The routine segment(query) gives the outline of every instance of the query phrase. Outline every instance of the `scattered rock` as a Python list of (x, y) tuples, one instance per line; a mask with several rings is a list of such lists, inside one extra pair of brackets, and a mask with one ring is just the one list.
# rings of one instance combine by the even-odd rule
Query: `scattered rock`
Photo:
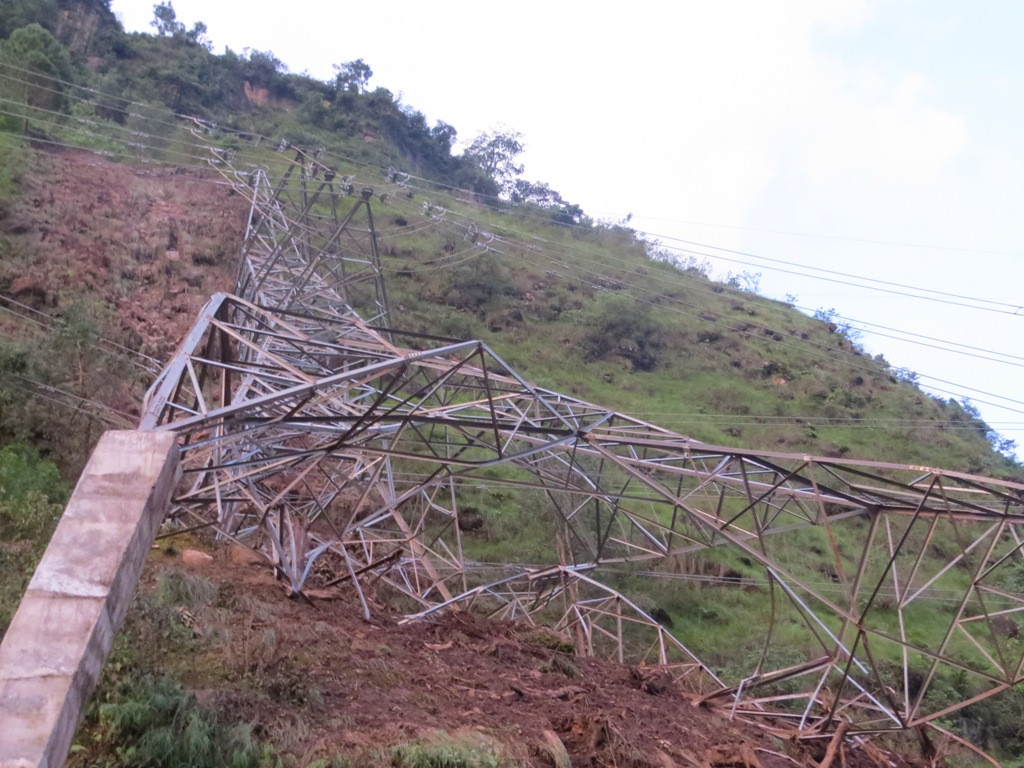
[(554, 765), (554, 768), (572, 768), (572, 764), (570, 756), (565, 746), (557, 734), (549, 729), (542, 730), (542, 740), (540, 743), (540, 748), (550, 759)]
[(256, 565), (266, 563), (265, 559), (257, 552), (238, 544), (232, 544), (229, 549), (229, 561), (234, 564), (241, 565)]
[(180, 556), (181, 561), (186, 564), (192, 566), (204, 566), (213, 561), (213, 557), (205, 552), (193, 549), (186, 549), (181, 551)]
[(303, 594), (310, 599), (323, 600), (336, 600), (341, 597), (341, 593), (338, 589), (332, 588), (326, 588), (322, 589), (304, 589)]

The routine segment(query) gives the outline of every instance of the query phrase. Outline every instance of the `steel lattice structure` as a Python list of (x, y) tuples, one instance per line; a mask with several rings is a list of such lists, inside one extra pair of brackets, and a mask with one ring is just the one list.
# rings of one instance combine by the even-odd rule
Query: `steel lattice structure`
[[(848, 732), (867, 734), (921, 726), (1024, 680), (1024, 649), (1017, 640), (1024, 599), (1013, 587), (1024, 546), (1024, 484), (921, 467), (741, 450), (705, 445), (665, 429), (528, 383), (481, 341), (453, 342), (418, 350), (397, 344), (404, 335), (390, 328), (367, 190), (350, 206), (337, 181), (300, 152), (283, 181), (273, 188), (262, 171), (244, 178), (252, 209), (235, 295), (215, 294), (145, 399), (142, 428), (174, 430), (180, 437), (185, 481), (173, 516), (266, 552), (298, 594), (319, 557), (332, 553), (360, 592), (367, 579), (386, 585), (412, 604), (411, 619), (461, 605), (496, 616), (546, 623), (567, 634), (581, 652), (668, 666), (706, 701), (718, 700), (738, 716), (774, 718), (808, 739), (832, 734), (841, 722)], [(468, 502), (486, 491), (516, 495), (539, 536), (551, 540), (545, 563), (492, 565), (474, 561), (463, 532)], [(736, 604), (758, 617), (744, 648), (715, 648), (715, 606)], [(637, 579), (685, 579), (689, 621), (676, 628)], [(373, 309), (368, 323), (351, 308), (353, 291)]]

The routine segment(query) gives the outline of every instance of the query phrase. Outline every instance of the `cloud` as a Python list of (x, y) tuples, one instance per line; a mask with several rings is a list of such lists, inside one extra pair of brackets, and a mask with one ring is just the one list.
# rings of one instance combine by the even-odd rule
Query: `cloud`
[(818, 187), (847, 182), (852, 178), (883, 187), (921, 187), (937, 183), (945, 174), (958, 154), (968, 147), (968, 132), (962, 117), (929, 103), (930, 84), (923, 74), (905, 71), (889, 77), (864, 69), (841, 70), (834, 64), (814, 92), (805, 112), (805, 119), (796, 127), (805, 149), (801, 159), (812, 182)]

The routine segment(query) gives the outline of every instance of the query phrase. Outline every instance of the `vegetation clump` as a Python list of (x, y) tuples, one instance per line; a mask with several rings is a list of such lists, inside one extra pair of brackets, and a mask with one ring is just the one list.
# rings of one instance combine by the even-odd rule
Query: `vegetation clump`
[[(225, 725), (214, 711), (200, 705), (194, 696), (170, 678), (145, 675), (126, 680), (116, 698), (99, 706), (100, 741), (90, 746), (97, 752), (105, 750), (116, 756), (117, 765), (142, 768), (176, 768), (183, 765), (192, 768), (256, 768), (261, 765), (264, 752), (252, 736), (251, 727), (244, 725)], [(105, 764), (82, 759), (81, 766)], [(85, 747), (77, 751), (84, 756)]]
[(599, 297), (590, 310), (584, 314), (582, 321), (587, 330), (582, 340), (588, 358), (595, 359), (623, 358), (631, 364), (633, 371), (652, 371), (657, 367), (661, 353), (665, 346), (661, 324), (652, 314), (648, 306), (624, 296), (606, 294)]
[(455, 735), (439, 732), (426, 740), (406, 742), (395, 746), (392, 750), (392, 764), (398, 768), (511, 768), (516, 764), (503, 757), (500, 749), (482, 736), (469, 734)]
[(22, 594), (55, 525), (61, 514), (68, 490), (55, 465), (42, 457), (34, 448), (22, 443), (11, 443), (0, 449), (0, 639), (7, 629)]

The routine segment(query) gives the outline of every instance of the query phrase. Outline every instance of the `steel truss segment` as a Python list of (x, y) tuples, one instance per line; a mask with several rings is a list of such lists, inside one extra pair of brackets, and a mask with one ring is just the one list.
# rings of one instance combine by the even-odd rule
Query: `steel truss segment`
[[(403, 332), (391, 328), (368, 194), (343, 205), (347, 187), (300, 149), (275, 188), (261, 169), (247, 176), (252, 208), (234, 295), (214, 295), (144, 399), (142, 426), (180, 434), (184, 477), (173, 515), (185, 524), (213, 526), (223, 538), (253, 547), (274, 563), (294, 592), (302, 592), (321, 566), (338, 570), (332, 581), (353, 582), (366, 615), (368, 591), (385, 589), (415, 605), (410, 620), (461, 607), (553, 627), (582, 653), (663, 665), (709, 700), (726, 702), (735, 717), (790, 720), (806, 738), (820, 738), (842, 725), (852, 735), (924, 725), (1022, 681), (1024, 658), (1016, 639), (1023, 621), (1024, 484), (924, 467), (745, 450), (704, 444), (669, 430), (529, 383), (481, 341), (437, 343), (424, 350), (398, 345)], [(726, 655), (710, 641), (728, 603), (755, 617), (746, 646)], [(479, 525), (509, 537), (524, 564), (506, 564), (497, 579), (490, 564), (477, 562)], [(955, 675), (964, 689), (961, 701), (949, 703), (949, 683)], [(348, 298), (366, 296), (364, 322)], [(660, 584), (663, 589), (636, 589), (641, 579)]]

